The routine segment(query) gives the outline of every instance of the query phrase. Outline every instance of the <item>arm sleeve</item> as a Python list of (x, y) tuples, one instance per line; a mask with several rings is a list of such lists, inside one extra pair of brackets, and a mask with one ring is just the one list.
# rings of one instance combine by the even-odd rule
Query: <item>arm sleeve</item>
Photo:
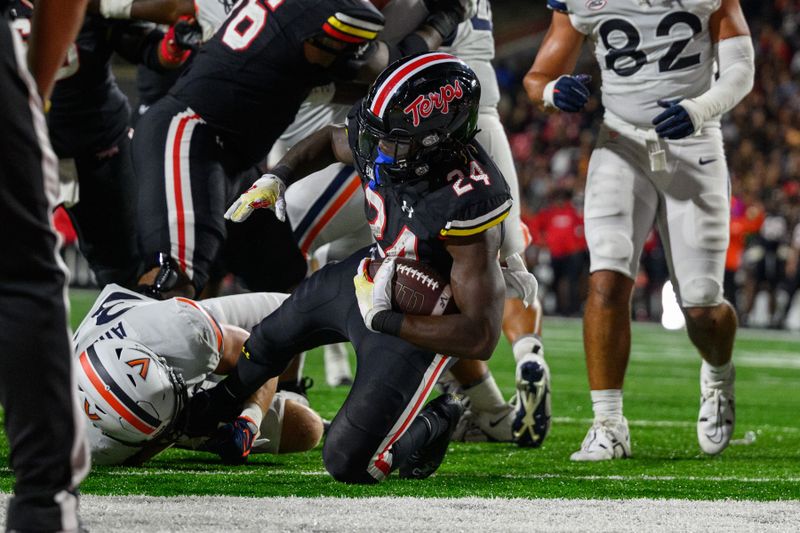
[(221, 323), (233, 325), (249, 331), (279, 307), (288, 296), (288, 294), (278, 293), (250, 293), (209, 299), (199, 302), (205, 310)]
[(684, 100), (680, 103), (686, 110), (692, 120), (696, 130), (700, 129), (705, 121), (717, 117), (729, 111), (739, 103), (752, 89), (754, 82), (754, 50), (750, 36), (736, 36), (719, 42), (715, 47), (719, 69), (719, 77), (709, 90), (694, 98)]
[(131, 63), (144, 65), (148, 68), (157, 72), (163, 72), (167, 70), (161, 64), (158, 57), (159, 44), (165, 33), (155, 28), (154, 24), (137, 21), (117, 21), (111, 31), (111, 42), (115, 51)]

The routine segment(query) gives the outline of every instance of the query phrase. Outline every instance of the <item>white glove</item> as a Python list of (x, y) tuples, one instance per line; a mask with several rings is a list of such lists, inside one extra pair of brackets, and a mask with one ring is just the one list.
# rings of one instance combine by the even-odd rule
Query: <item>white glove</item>
[(365, 258), (359, 264), (354, 280), (355, 291), (360, 311), (366, 326), (370, 331), (377, 332), (372, 326), (373, 319), (378, 312), (392, 309), (392, 285), (391, 281), (395, 272), (395, 257), (385, 259), (376, 273), (373, 280), (369, 279), (368, 269), (371, 259)]
[(285, 221), (286, 217), (285, 184), (280, 178), (272, 174), (264, 174), (244, 193), (230, 206), (224, 215), (225, 219), (235, 222), (242, 222), (250, 216), (254, 209), (269, 208), (273, 210), (278, 220)]
[(522, 300), (526, 307), (532, 305), (536, 299), (538, 291), (538, 283), (534, 275), (528, 271), (519, 253), (509, 256), (506, 260), (507, 267), (501, 267), (502, 272), (506, 286), (506, 298), (518, 298)]
[(330, 103), (335, 95), (336, 89), (335, 83), (332, 82), (328, 84), (313, 87), (306, 99), (309, 104), (320, 105), (324, 105)]

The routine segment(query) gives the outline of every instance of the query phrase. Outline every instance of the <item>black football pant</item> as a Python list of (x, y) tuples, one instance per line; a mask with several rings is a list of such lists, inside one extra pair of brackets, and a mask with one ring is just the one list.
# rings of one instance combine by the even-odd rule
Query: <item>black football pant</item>
[(98, 284), (102, 287), (110, 283), (116, 283), (130, 288), (135, 287), (139, 275), (140, 265), (136, 234), (136, 179), (133, 172), (129, 137), (126, 133), (120, 140), (107, 150), (98, 154), (81, 155), (74, 158), (77, 170), (80, 189), (80, 201), (67, 210), (78, 234), (80, 249), (95, 274)]
[(4, 17), (0, 16), (0, 147), (0, 226), (4, 229), (2, 251), (0, 255), (0, 401), (4, 409), (4, 423), (10, 446), (10, 463), (16, 477), (15, 494), (9, 503), (6, 528), (20, 530), (77, 530), (77, 487), (88, 471), (88, 449), (73, 386), (71, 345), (68, 332), (65, 296), (66, 271), (57, 255), (57, 237), (51, 225), (51, 210), (58, 191), (57, 161), (50, 147), (40, 101), (24, 64), (24, 52), (13, 45), (10, 27)]
[(419, 348), (397, 337), (371, 332), (365, 327), (355, 296), (353, 281), (359, 261), (369, 253), (364, 249), (341, 262), (328, 265), (301, 283), (281, 307), (255, 327), (246, 345), (250, 357), (239, 359), (238, 378), (245, 386), (251, 388), (281, 373), (295, 354), (321, 345), (350, 340), (357, 354), (357, 370), (353, 385), (344, 404), (333, 420), (323, 448), (323, 457), (326, 469), (337, 480), (350, 483), (376, 483), (402, 464), (416, 450), (437, 436), (444, 428), (432, 428), (417, 415), (441, 374), (448, 365), (449, 358)]
[[(133, 160), (139, 187), (137, 222), (141, 255), (146, 265), (160, 252), (168, 253), (192, 281), (198, 294), (208, 280), (215, 261), (223, 257), (232, 271), (243, 270), (251, 290), (284, 290), (300, 281), (305, 275), (306, 263), (293, 240), (289, 223), (279, 223), (271, 212), (257, 213), (237, 228), (222, 217), (231, 201), (258, 178), (256, 173), (241, 175), (242, 165), (223, 149), (215, 132), (196, 113), (174, 98), (167, 96), (155, 104), (138, 122), (133, 142)], [(232, 247), (222, 249), (229, 232), (232, 239)]]

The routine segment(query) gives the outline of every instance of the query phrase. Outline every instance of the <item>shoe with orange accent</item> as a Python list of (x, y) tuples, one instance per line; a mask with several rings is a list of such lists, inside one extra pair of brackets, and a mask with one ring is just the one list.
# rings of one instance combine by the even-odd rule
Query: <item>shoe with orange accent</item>
[(240, 465), (246, 462), (255, 441), (259, 433), (259, 429), (250, 418), (240, 416), (232, 422), (222, 426), (204, 443), (203, 450), (218, 454), (224, 464), (233, 465)]

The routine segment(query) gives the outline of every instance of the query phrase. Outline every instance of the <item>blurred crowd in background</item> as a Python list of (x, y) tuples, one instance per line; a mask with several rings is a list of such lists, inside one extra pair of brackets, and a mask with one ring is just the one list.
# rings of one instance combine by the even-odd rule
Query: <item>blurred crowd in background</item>
[[(800, 99), (800, 0), (778, 0), (771, 2), (742, 2), (753, 36), (756, 53), (756, 83), (753, 92), (723, 120), (723, 132), (731, 178), (731, 242), (726, 261), (725, 296), (737, 308), (742, 325), (800, 329), (800, 295), (791, 306), (800, 285)], [(530, 104), (521, 83), (536, 50), (533, 44), (515, 53), (501, 54), (495, 62), (502, 93), (499, 110), (510, 141), (520, 177), (523, 218), (534, 240), (526, 256), (539, 280), (546, 313), (580, 317), (587, 284), (589, 261), (583, 230), (582, 201), (589, 159), (602, 118), (599, 72), (587, 46), (577, 71), (591, 74), (593, 96), (583, 114), (544, 113)], [(633, 303), (634, 319), (660, 320), (662, 309), (662, 288), (669, 277), (662, 244), (654, 231), (645, 245)], [(92, 285), (92, 276), (74, 245), (64, 251), (76, 285)], [(114, 71), (131, 101), (137, 101), (132, 75), (122, 66)], [(550, 14), (541, 8), (532, 15), (539, 31), (545, 30)], [(67, 242), (76, 238), (64, 219)]]
[[(726, 263), (725, 294), (737, 309), (742, 324), (782, 328), (800, 283), (800, 74), (800, 1), (794, 0), (743, 3), (754, 40), (756, 55), (756, 84), (752, 93), (723, 120), (723, 132), (731, 179), (731, 240)], [(520, 177), (524, 217), (534, 240), (526, 255), (545, 290), (545, 310), (553, 313), (579, 317), (588, 274), (588, 254), (583, 233), (582, 202), (588, 164), (603, 112), (599, 96), (599, 72), (587, 54), (578, 69), (593, 75), (593, 97), (584, 114), (544, 113), (530, 104), (520, 83), (530, 64), (529, 58), (505, 58), (496, 65), (503, 95), (499, 110), (508, 133)], [(634, 317), (643, 320), (659, 320), (661, 315), (661, 292), (668, 275), (664, 252), (657, 233), (653, 232), (645, 245), (633, 303)], [(760, 313), (754, 312), (759, 296)]]

